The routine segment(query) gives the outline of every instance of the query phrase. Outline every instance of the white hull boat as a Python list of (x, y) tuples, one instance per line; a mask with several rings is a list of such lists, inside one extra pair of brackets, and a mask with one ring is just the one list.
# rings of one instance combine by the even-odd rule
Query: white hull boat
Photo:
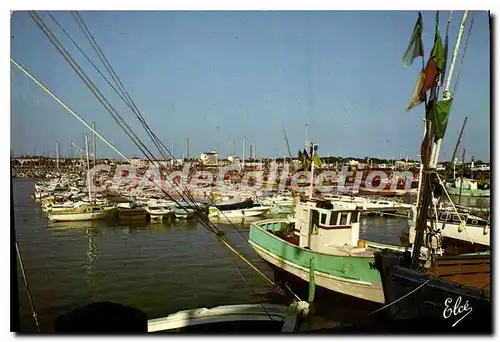
[(157, 200), (159, 201), (150, 202), (145, 208), (146, 212), (150, 215), (151, 220), (162, 220), (166, 217), (171, 216), (176, 205), (174, 201)]
[[(466, 213), (461, 213), (459, 217), (455, 212), (443, 211), (438, 213), (436, 227), (440, 231), (443, 238), (448, 238), (485, 246), (490, 246), (490, 226), (488, 222), (476, 216)], [(416, 224), (415, 219), (415, 208), (414, 206), (410, 212), (408, 221), (410, 236), (410, 242), (413, 243), (415, 236), (415, 228)], [(427, 221), (428, 226), (431, 226), (431, 220)], [(461, 227), (461, 219), (464, 223)]]
[[(245, 331), (252, 332), (293, 332), (299, 329), (299, 318), (307, 315), (309, 311), (307, 302), (296, 302), (290, 306), (271, 304), (252, 304), (219, 306), (211, 309), (203, 308), (180, 311), (162, 318), (152, 319), (148, 320), (148, 332), (152, 333), (159, 332), (208, 332), (213, 331), (222, 332), (241, 332)], [(225, 328), (224, 324), (229, 324)], [(228, 329), (236, 329), (235, 331)]]
[(177, 219), (190, 219), (194, 217), (195, 211), (194, 209), (190, 208), (175, 208), (173, 211), (174, 214)]
[(239, 218), (259, 216), (266, 214), (273, 207), (266, 206), (262, 206), (256, 205), (256, 206), (248, 208), (229, 210), (220, 210), (215, 207), (209, 207), (209, 217), (234, 218)]
[(112, 207), (85, 205), (78, 208), (58, 211), (48, 213), (48, 217), (50, 221), (54, 222), (59, 221), (81, 221), (96, 220), (103, 219), (111, 217), (116, 214), (116, 208)]

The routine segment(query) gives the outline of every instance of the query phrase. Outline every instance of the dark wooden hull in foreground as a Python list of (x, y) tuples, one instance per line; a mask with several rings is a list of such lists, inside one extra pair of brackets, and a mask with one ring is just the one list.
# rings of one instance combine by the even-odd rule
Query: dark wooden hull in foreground
[[(492, 309), (489, 291), (489, 281), (486, 285), (485, 274), (489, 274), (489, 261), (484, 260), (480, 257), (457, 257), (438, 260), (436, 271), (439, 277), (400, 266), (400, 258), (394, 254), (381, 252), (377, 257), (377, 262), (382, 275), (385, 296), (388, 303), (396, 302), (388, 308), (393, 326), (398, 332), (402, 329), (409, 333), (474, 333), (489, 334), (493, 333), (492, 322)], [(483, 288), (462, 285), (465, 283), (472, 285), (474, 281), (478, 279)], [(470, 270), (476, 268), (477, 274), (467, 271), (467, 264)], [(461, 281), (461, 285), (454, 281)]]

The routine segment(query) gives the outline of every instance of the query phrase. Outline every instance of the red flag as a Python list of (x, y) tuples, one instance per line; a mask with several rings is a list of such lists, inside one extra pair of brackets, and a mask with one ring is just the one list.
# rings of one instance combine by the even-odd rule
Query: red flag
[(445, 53), (439, 32), (438, 25), (439, 20), (438, 11), (436, 17), (436, 29), (434, 43), (432, 50), (425, 69), (425, 77), (421, 91), (421, 95), (431, 89), (436, 85), (437, 80), (445, 65), (446, 59)]
[(425, 77), (423, 83), (423, 85), (421, 91), (421, 96), (436, 85), (436, 82), (440, 72), (439, 71), (437, 67), (436, 63), (431, 57), (428, 61), (425, 71)]

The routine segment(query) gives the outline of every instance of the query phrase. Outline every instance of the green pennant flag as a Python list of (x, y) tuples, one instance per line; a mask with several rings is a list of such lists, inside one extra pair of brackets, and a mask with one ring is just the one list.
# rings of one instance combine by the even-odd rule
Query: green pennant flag
[(323, 165), (322, 164), (321, 160), (318, 154), (316, 153), (314, 153), (313, 158), (312, 160), (315, 165), (315, 167), (319, 168)]
[(441, 72), (442, 72), (446, 62), (445, 50), (443, 45), (439, 31), (439, 22), (438, 11), (436, 15), (436, 20), (435, 35), (434, 44), (428, 61), (425, 70), (425, 77), (422, 88), (422, 92), (426, 92), (431, 89), (436, 85), (436, 81)]
[(432, 106), (432, 129), (435, 143), (439, 139), (444, 137), (450, 112), (452, 104), (452, 99), (449, 100), (433, 101)]
[(422, 37), (422, 16), (420, 12), (418, 14), (418, 18), (413, 31), (410, 42), (404, 55), (402, 59), (403, 65), (409, 68), (412, 64), (414, 59), (418, 56), (424, 56)]
[(297, 164), (298, 169), (301, 169), (303, 166), (303, 159), (304, 161), (303, 155), (301, 150), (299, 150), (298, 153), (298, 166)]

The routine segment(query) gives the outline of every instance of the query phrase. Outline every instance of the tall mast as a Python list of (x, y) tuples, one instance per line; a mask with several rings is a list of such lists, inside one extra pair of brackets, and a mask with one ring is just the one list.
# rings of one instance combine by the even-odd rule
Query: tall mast
[(242, 153), (242, 157), (243, 169), (245, 166), (245, 146), (246, 142), (245, 141), (245, 136), (243, 139)]
[[(417, 213), (418, 213), (420, 206), (421, 193), (423, 170), (423, 165), (421, 160), (420, 164), (419, 175), (418, 183), (417, 202), (416, 201)], [(425, 139), (426, 133), (426, 121), (424, 118), (424, 130), (423, 139)], [(421, 159), (422, 161), (422, 157), (421, 155)]]
[[(423, 242), (424, 234), (427, 224), (427, 213), (432, 200), (431, 181), (431, 174), (428, 172), (424, 172), (422, 176), (423, 194), (422, 206), (418, 216), (418, 220), (416, 228), (416, 235), (412, 254), (411, 267), (417, 267), (420, 256), (420, 252)], [(458, 34), (446, 83), (444, 93), (444, 99), (447, 100), (452, 98), (452, 97), (449, 91), (452, 76), (458, 52), (463, 31), (467, 17), (468, 11), (465, 11)], [(442, 141), (441, 137), (433, 146), (431, 156), (428, 161), (428, 165), (424, 165), (424, 171), (436, 169), (440, 146)], [(432, 135), (427, 126), (426, 133), (430, 142), (432, 140)]]
[[(312, 199), (313, 195), (314, 179), (314, 159), (312, 154), (311, 156), (311, 169), (310, 186), (310, 190), (309, 199)], [(314, 147), (312, 153), (315, 154)]]
[(87, 134), (84, 134), (85, 142), (85, 146), (87, 162), (87, 176), (88, 184), (89, 200), (90, 204), (92, 202), (91, 191), (91, 187), (90, 170), (89, 151), (88, 141)]
[(96, 126), (95, 122), (92, 122), (92, 128), (93, 132), (92, 137), (92, 147), (93, 161), (94, 166), (96, 162), (96, 143), (97, 143), (96, 139), (95, 130)]
[[(461, 40), (467, 19), (468, 11), (466, 10), (463, 15), (459, 30), (458, 32), (457, 39), (453, 53), (449, 71), (445, 86), (445, 91), (444, 89), (443, 96), (444, 100), (448, 100), (452, 98), (452, 95), (449, 90), (450, 89), (451, 81), (455, 65), (457, 55), (458, 55)], [(433, 147), (430, 162), (430, 168), (436, 168), (438, 160), (442, 138), (440, 138)]]
[(305, 145), (307, 149), (308, 143), (308, 124), (305, 124)]
[(57, 169), (59, 172), (59, 143), (60, 142), (56, 141), (56, 161)]
[(219, 126), (217, 126), (216, 139), (217, 139), (216, 144), (216, 153), (218, 159), (219, 153)]
[(464, 177), (465, 161), (465, 149), (463, 149), (462, 160), (462, 168), (460, 184), (459, 196), (458, 201), (458, 205), (462, 204), (461, 203), (462, 191)]
[[(465, 117), (460, 133), (452, 156), (451, 161), (454, 164), (452, 165), (456, 164), (454, 163), (456, 156), (461, 140), (464, 130), (467, 121), (467, 117)], [(448, 178), (450, 172), (448, 172), (446, 178)]]

